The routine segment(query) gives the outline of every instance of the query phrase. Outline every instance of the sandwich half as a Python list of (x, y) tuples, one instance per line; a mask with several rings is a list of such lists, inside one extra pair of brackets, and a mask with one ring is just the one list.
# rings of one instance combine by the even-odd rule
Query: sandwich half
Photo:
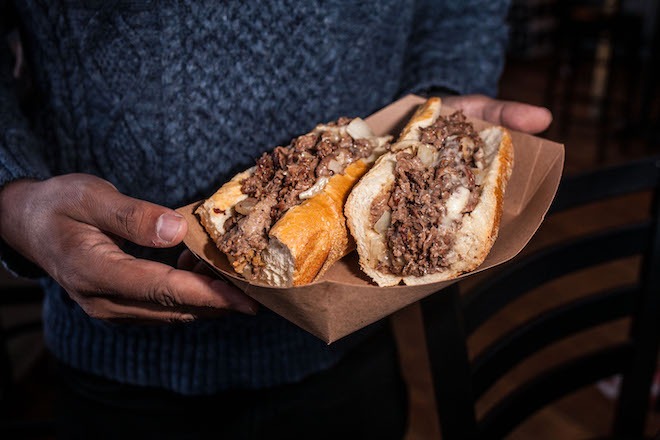
[(226, 254), (235, 271), (250, 281), (285, 287), (307, 284), (319, 278), (331, 265), (349, 252), (355, 246), (349, 239), (343, 208), (348, 194), (358, 180), (368, 169), (390, 146), (391, 136), (375, 136), (362, 119), (341, 118), (334, 122), (319, 125), (311, 132), (293, 139), (289, 145), (276, 147), (272, 152), (264, 153), (253, 167), (235, 176), (196, 209), (202, 224), (218, 248)]
[(356, 242), (361, 269), (380, 286), (393, 286), (402, 282), (408, 285), (424, 284), (448, 280), (475, 269), (484, 261), (498, 234), (502, 211), (503, 195), (513, 167), (513, 147), (509, 132), (501, 127), (492, 127), (478, 132), (460, 111), (444, 117), (440, 115), (441, 102), (440, 98), (431, 98), (419, 107), (389, 152), (383, 155), (353, 189), (345, 206), (345, 212), (350, 230)]

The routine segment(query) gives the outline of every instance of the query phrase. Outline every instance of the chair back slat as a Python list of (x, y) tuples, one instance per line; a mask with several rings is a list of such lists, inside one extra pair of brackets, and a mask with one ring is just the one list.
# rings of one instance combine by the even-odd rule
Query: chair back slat
[[(471, 386), (472, 381), (463, 325), (460, 307), (460, 293), (456, 284), (422, 300), (422, 309), (427, 345), (431, 347), (442, 347), (442, 350), (429, 350), (429, 360), (433, 379), (436, 404), (443, 438), (448, 439), (477, 439), (477, 425)], [(452, 396), (451, 400), (446, 398)]]
[(588, 328), (621, 318), (631, 313), (632, 309), (633, 299), (640, 291), (640, 285), (631, 285), (584, 297), (550, 310), (526, 322), (500, 338), (476, 357), (472, 362), (473, 380), (473, 388), (476, 398), (480, 398), (501, 376), (527, 358), (550, 344)]
[(583, 387), (609, 377), (621, 371), (625, 366), (625, 360), (631, 355), (632, 347), (628, 342), (591, 353), (571, 360), (547, 370), (521, 386), (502, 400), (487, 413), (480, 422), (479, 431), (479, 438), (488, 439), (502, 438), (515, 427), (538, 410), (560, 398)]
[(628, 225), (577, 239), (567, 244), (562, 243), (523, 257), (509, 264), (500, 272), (465, 294), (463, 298), (466, 331), (469, 335), (495, 313), (516, 299), (526, 294), (531, 290), (559, 277), (583, 269), (641, 253), (647, 248), (651, 230), (651, 222), (646, 222), (636, 225)]
[(629, 163), (621, 166), (607, 168), (600, 170), (563, 178), (549, 213), (553, 214), (587, 204), (632, 193), (655, 189), (660, 175), (660, 158), (646, 159)]

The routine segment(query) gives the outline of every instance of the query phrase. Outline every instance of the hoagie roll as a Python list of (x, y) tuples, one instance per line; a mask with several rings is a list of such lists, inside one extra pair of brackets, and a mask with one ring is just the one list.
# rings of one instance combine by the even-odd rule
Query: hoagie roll
[(384, 154), (352, 190), (345, 207), (348, 225), (356, 242), (361, 269), (380, 286), (393, 286), (402, 282), (408, 285), (423, 284), (448, 280), (475, 269), (483, 262), (497, 237), (502, 211), (503, 195), (513, 167), (513, 148), (509, 132), (501, 127), (493, 127), (477, 132), (460, 111), (445, 117), (440, 115), (441, 102), (440, 98), (431, 98), (418, 109), (388, 153)]
[(390, 136), (375, 137), (363, 119), (341, 118), (335, 122), (319, 125), (311, 132), (293, 139), (289, 145), (276, 147), (272, 152), (264, 153), (257, 161), (256, 166), (236, 175), (196, 210), (202, 224), (218, 248), (226, 254), (234, 269), (248, 280), (283, 287), (306, 284), (320, 277), (329, 267), (352, 249), (343, 212), (344, 204), (350, 190), (376, 159), (388, 149), (391, 140)]

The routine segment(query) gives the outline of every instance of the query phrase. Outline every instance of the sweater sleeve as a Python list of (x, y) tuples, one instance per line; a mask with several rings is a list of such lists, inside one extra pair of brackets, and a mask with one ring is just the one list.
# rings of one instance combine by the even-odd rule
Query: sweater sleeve
[(438, 87), (462, 94), (479, 93), (495, 96), (503, 64), (508, 32), (506, 18), (510, 0), (417, 0), (404, 70), (404, 92), (419, 92)]
[(50, 173), (43, 158), (43, 145), (30, 129), (28, 120), (21, 111), (16, 90), (16, 81), (13, 74), (14, 57), (10, 48), (8, 38), (15, 25), (11, 19), (12, 15), (6, 1), (0, 1), (0, 11), (2, 12), (0, 20), (0, 158), (0, 188), (10, 181), (22, 178), (32, 178), (41, 179), (49, 177)]
[[(14, 56), (10, 48), (8, 38), (15, 26), (7, 2), (0, 0), (0, 189), (6, 184), (14, 180), (25, 178), (44, 179), (51, 176), (43, 158), (43, 144), (30, 129), (28, 120), (21, 111), (16, 88), (16, 81), (13, 75)], [(15, 274), (28, 277), (35, 277), (43, 275), (42, 271), (11, 248), (0, 239), (0, 258), (3, 266)]]

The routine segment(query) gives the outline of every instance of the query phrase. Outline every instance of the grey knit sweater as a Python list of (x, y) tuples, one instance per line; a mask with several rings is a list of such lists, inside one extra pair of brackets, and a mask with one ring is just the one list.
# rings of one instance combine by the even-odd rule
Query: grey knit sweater
[[(260, 153), (312, 128), (317, 123), (342, 116), (365, 116), (409, 92), (441, 86), (459, 93), (494, 93), (499, 76), (506, 33), (504, 22), (507, 0), (372, 1), (204, 1), (94, 0), (40, 1), (2, 2), (3, 35), (15, 26), (19, 27), (37, 102), (27, 116), (19, 107), (11, 72), (12, 55), (4, 43), (0, 51), (0, 185), (22, 177), (42, 178), (72, 172), (90, 173), (105, 178), (128, 195), (175, 208), (207, 196), (235, 172), (251, 165)], [(350, 344), (328, 346), (274, 314), (263, 310), (255, 317), (239, 316), (175, 325), (149, 326), (117, 325), (89, 318), (53, 281), (46, 280), (47, 295), (44, 310), (46, 342), (56, 357), (71, 366), (126, 383), (155, 386), (188, 394), (204, 394), (230, 388), (271, 386), (291, 382), (336, 363)], [(172, 254), (134, 248), (129, 251), (170, 262)]]

